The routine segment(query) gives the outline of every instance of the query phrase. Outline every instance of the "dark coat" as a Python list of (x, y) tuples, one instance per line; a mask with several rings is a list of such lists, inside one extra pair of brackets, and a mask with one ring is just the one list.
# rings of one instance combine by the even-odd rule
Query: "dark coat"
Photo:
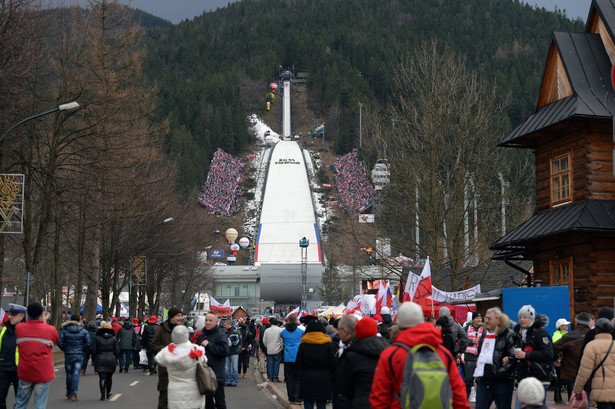
[(382, 323), (378, 325), (378, 331), (384, 339), (390, 341), (390, 334), (389, 329), (393, 326), (393, 322), (391, 317), (390, 314), (382, 314)]
[(132, 324), (126, 320), (118, 332), (117, 337), (119, 346), (121, 350), (132, 350), (134, 346), (136, 334), (134, 332)]
[(560, 378), (564, 380), (575, 381), (579, 367), (580, 359), (582, 354), (585, 335), (589, 332), (590, 328), (585, 325), (577, 325), (575, 329), (569, 333), (563, 335), (558, 341), (553, 344), (554, 354), (555, 360), (562, 353)]
[(58, 347), (63, 351), (65, 355), (82, 355), (91, 349), (91, 341), (88, 332), (79, 322), (70, 320), (62, 324), (62, 329), (59, 335)]
[(229, 352), (228, 339), (223, 329), (218, 326), (216, 326), (210, 330), (205, 329), (204, 327), (195, 344), (200, 345), (205, 339), (209, 342), (205, 348), (207, 359), (207, 364), (214, 370), (217, 379), (220, 384), (226, 382), (226, 368), (225, 370), (226, 357)]
[[(330, 400), (332, 395), (331, 388), (331, 375), (334, 369), (335, 361), (335, 352), (333, 344), (330, 342), (321, 344), (305, 342), (307, 335), (312, 333), (306, 333), (302, 339), (296, 358), (295, 367), (298, 371), (300, 376), (300, 388), (299, 395), (302, 399), (309, 400)], [(322, 333), (322, 335), (330, 340), (328, 335)]]
[(526, 352), (526, 358), (520, 361), (517, 367), (518, 379), (523, 379), (527, 377), (535, 377), (542, 382), (546, 382), (550, 381), (550, 377), (553, 358), (553, 348), (552, 339), (547, 332), (545, 327), (548, 322), (548, 317), (541, 315), (536, 315), (535, 321), (531, 324), (527, 331), (525, 342), (521, 338), (521, 327), (518, 323), (513, 330), (517, 336), (516, 345)]
[[(485, 364), (483, 376), (479, 378), (482, 382), (489, 383), (493, 383), (512, 382), (514, 377), (514, 371), (516, 364), (516, 360), (514, 357), (514, 350), (516, 341), (516, 337), (514, 333), (510, 328), (510, 320), (506, 315), (502, 315), (500, 322), (495, 330), (496, 338), (493, 356), (493, 364)], [(480, 354), (488, 330), (484, 329), (478, 344), (478, 354)], [(503, 366), (503, 357), (509, 357), (509, 363)]]
[(343, 393), (351, 403), (350, 407), (354, 409), (372, 409), (369, 400), (373, 378), (380, 354), (383, 350), (391, 345), (384, 337), (372, 336), (360, 340), (356, 340), (347, 350), (344, 355), (346, 355), (342, 369), (343, 377)]
[(145, 325), (142, 331), (142, 335), (141, 340), (143, 347), (149, 351), (152, 342), (155, 334), (159, 326), (157, 323), (149, 323)]
[(92, 356), (94, 361), (95, 371), (101, 373), (114, 373), (115, 371), (117, 359), (119, 356), (120, 351), (114, 331), (108, 328), (101, 328), (96, 333), (96, 338), (92, 350)]
[[(158, 328), (150, 345), (150, 351), (154, 356), (165, 347), (172, 343), (172, 331), (175, 325), (171, 325), (168, 320), (162, 323)], [(168, 373), (166, 367), (159, 365), (158, 370), (159, 381), (158, 384), (158, 390), (167, 390), (168, 384)]]
[(1, 339), (0, 360), (0, 371), (5, 372), (17, 372), (17, 367), (15, 363), (16, 337), (15, 330), (15, 326), (10, 323), (10, 321), (6, 321), (4, 325), (5, 329)]
[(241, 344), (243, 351), (247, 350), (254, 341), (254, 338), (255, 334), (250, 327), (249, 327), (244, 323), (240, 323), (239, 326), (239, 331), (241, 339)]

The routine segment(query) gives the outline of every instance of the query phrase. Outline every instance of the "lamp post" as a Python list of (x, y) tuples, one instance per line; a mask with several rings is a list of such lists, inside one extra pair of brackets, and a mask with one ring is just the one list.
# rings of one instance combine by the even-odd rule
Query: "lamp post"
[(23, 120), (13, 126), (4, 133), (0, 138), (0, 142), (10, 133), (16, 128), (28, 121), (50, 114), (60, 111), (65, 111), (77, 109), (81, 106), (76, 102), (74, 101), (69, 103), (58, 106), (58, 107), (48, 111), (34, 115)]

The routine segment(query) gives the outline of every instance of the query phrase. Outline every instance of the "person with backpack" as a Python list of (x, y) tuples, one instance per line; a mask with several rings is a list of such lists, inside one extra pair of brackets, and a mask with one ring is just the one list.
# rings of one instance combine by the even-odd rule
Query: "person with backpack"
[(475, 409), (489, 409), (494, 401), (497, 408), (506, 408), (510, 409), (514, 387), (514, 373), (516, 362), (513, 358), (516, 339), (514, 333), (510, 327), (510, 319), (497, 306), (487, 310), (484, 319), (484, 328), (477, 346), (476, 368), (469, 376), (473, 376), (476, 380), (476, 402)]
[[(421, 306), (412, 302), (404, 302), (399, 309), (397, 322), (401, 330), (394, 343), (381, 353), (374, 375), (370, 396), (370, 404), (373, 409), (404, 409), (421, 407), (438, 408), (470, 409), (464, 384), (453, 356), (442, 344), (441, 332), (432, 324), (425, 322)], [(418, 371), (416, 366), (429, 366), (429, 370)], [(410, 397), (410, 406), (404, 403)]]
[(234, 326), (232, 320), (229, 318), (224, 321), (224, 327), (226, 335), (228, 339), (229, 351), (226, 357), (226, 386), (236, 387), (238, 382), (238, 362), (241, 339), (240, 333), (238, 331)]

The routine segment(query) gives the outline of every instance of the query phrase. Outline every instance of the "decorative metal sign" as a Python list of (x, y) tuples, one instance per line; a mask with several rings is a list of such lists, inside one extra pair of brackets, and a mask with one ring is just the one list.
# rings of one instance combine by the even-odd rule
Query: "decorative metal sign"
[(131, 281), (132, 285), (147, 285), (147, 271), (146, 258), (142, 256), (140, 257), (133, 257), (131, 260), (131, 266), (132, 270)]
[(25, 174), (0, 174), (0, 233), (23, 233), (24, 182), (25, 178)]

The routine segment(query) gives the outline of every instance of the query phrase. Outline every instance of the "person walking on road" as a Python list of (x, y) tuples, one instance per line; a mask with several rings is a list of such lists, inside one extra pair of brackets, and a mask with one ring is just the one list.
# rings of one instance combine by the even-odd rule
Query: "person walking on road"
[(157, 317), (154, 315), (152, 315), (149, 320), (147, 324), (143, 326), (142, 333), (142, 337), (141, 339), (143, 347), (146, 351), (147, 361), (148, 359), (147, 369), (144, 369), (144, 372), (147, 372), (146, 375), (150, 375), (157, 374), (156, 368), (156, 364), (154, 359), (154, 355), (151, 349), (151, 344), (154, 338), (154, 336), (159, 326), (157, 323)]
[(385, 338), (381, 336), (377, 336), (379, 331), (379, 327), (374, 319), (365, 317), (356, 323), (355, 328), (355, 333), (356, 341), (346, 350), (344, 362), (342, 369), (343, 382), (343, 393), (350, 403), (350, 408), (355, 409), (371, 409), (369, 399), (373, 377), (378, 361), (380, 354), (392, 344)]
[(330, 378), (335, 367), (335, 348), (332, 343), (331, 338), (326, 334), (323, 326), (316, 320), (312, 320), (307, 324), (304, 336), (301, 339), (301, 343), (298, 350), (295, 364), (300, 376), (299, 396), (304, 400), (304, 409), (313, 409), (315, 404), (317, 409), (325, 409), (327, 401), (331, 399), (332, 395), (332, 391)]
[[(583, 390), (584, 386), (591, 377), (591, 388), (590, 397), (591, 401), (596, 403), (598, 409), (615, 409), (615, 350), (614, 341), (612, 335), (614, 328), (613, 323), (606, 318), (599, 318), (595, 323), (596, 334), (594, 340), (587, 344), (583, 353), (579, 369), (574, 385), (573, 391), (579, 400)], [(593, 378), (589, 375), (594, 374)]]
[(287, 323), (285, 328), (280, 335), (283, 341), (284, 359), (284, 375), (289, 403), (298, 405), (302, 402), (299, 397), (299, 375), (296, 366), (296, 357), (304, 331), (298, 327), (299, 323), (296, 314), (290, 314), (287, 318)]
[(249, 368), (249, 363), (251, 351), (249, 347), (253, 346), (254, 340), (254, 334), (251, 330), (250, 326), (243, 322), (239, 323), (239, 331), (241, 339), (240, 350), (239, 354), (238, 367), (238, 376), (241, 377), (242, 375), (242, 369), (243, 371), (243, 379), (247, 378), (247, 371)]
[(567, 403), (572, 395), (573, 384), (578, 372), (585, 336), (589, 331), (590, 317), (588, 313), (581, 312), (576, 315), (574, 330), (565, 334), (553, 344), (555, 359), (562, 358), (555, 361), (556, 368), (558, 376), (555, 388), (554, 401), (557, 403), (564, 403), (561, 394), (561, 385), (565, 385), (567, 390), (568, 396)]
[(120, 351), (117, 339), (110, 323), (106, 322), (102, 322), (101, 327), (96, 333), (96, 338), (92, 348), (92, 358), (94, 361), (95, 370), (99, 377), (99, 385), (101, 396), (100, 401), (107, 399), (111, 396), (112, 382), (112, 378), (116, 368), (116, 364)]
[[(173, 307), (168, 310), (168, 318), (160, 325), (155, 334), (151, 344), (151, 350), (154, 355), (158, 354), (161, 350), (172, 342), (172, 332), (175, 327), (179, 325), (183, 325), (183, 312), (178, 307)], [(158, 382), (157, 387), (159, 394), (158, 409), (167, 409), (168, 379), (168, 374), (166, 368), (160, 367), (158, 371)]]
[(118, 342), (120, 350), (119, 365), (119, 371), (120, 373), (124, 372), (128, 373), (132, 359), (132, 351), (134, 347), (136, 336), (134, 332), (133, 327), (127, 319), (119, 330), (117, 334)]
[(161, 350), (154, 358), (160, 366), (166, 368), (169, 377), (168, 392), (168, 409), (202, 409), (205, 405), (205, 396), (200, 394), (196, 381), (196, 363), (203, 365), (207, 363), (204, 348), (194, 344), (189, 341), (189, 331), (184, 325), (176, 325), (172, 332), (172, 343)]
[(271, 317), (271, 326), (265, 332), (263, 336), (263, 344), (264, 344), (267, 356), (267, 375), (270, 382), (279, 382), (279, 369), (282, 358), (283, 350), (283, 342), (280, 335), (282, 330), (277, 319)]
[[(93, 346), (96, 338), (96, 333), (98, 329), (95, 322), (91, 322), (87, 325), (86, 329), (90, 338), (90, 345)], [(91, 348), (85, 351), (84, 351), (82, 367), (81, 374), (86, 376), (88, 364), (91, 356)], [(92, 363), (93, 366), (93, 360)]]
[(505, 408), (510, 409), (514, 387), (514, 374), (516, 362), (513, 358), (516, 339), (514, 333), (510, 327), (510, 319), (497, 306), (487, 310), (484, 319), (484, 328), (477, 347), (476, 367), (472, 372), (468, 372), (467, 376), (473, 376), (476, 380), (476, 409), (489, 409), (494, 401), (498, 409)]
[[(440, 331), (432, 324), (424, 321), (423, 311), (420, 305), (412, 302), (404, 302), (399, 309), (397, 321), (402, 330), (396, 339), (396, 343), (401, 343), (410, 348), (420, 344), (426, 344), (433, 347), (445, 366), (448, 373), (454, 409), (469, 409), (465, 386), (458, 369), (455, 359), (448, 350), (442, 346), (442, 337)], [(393, 345), (380, 354), (371, 389), (370, 402), (372, 409), (402, 409), (397, 397), (400, 393), (406, 360), (408, 352), (403, 346)]]
[(15, 304), (9, 304), (10, 308), (8, 312), (9, 320), (5, 322), (0, 332), (0, 409), (6, 409), (6, 399), (11, 385), (13, 385), (15, 396), (17, 395), (19, 380), (17, 372), (16, 355), (16, 335), (15, 330), (16, 326), (24, 320), (26, 312), (26, 307)]
[(226, 386), (236, 387), (238, 382), (238, 362), (241, 339), (238, 331), (234, 326), (232, 320), (229, 318), (224, 321), (225, 332), (229, 343), (229, 352), (226, 358)]
[[(517, 376), (519, 381), (527, 377), (533, 376), (542, 382), (545, 388), (545, 400), (550, 381), (551, 368), (553, 360), (553, 347), (552, 340), (545, 328), (548, 322), (548, 317), (536, 314), (534, 308), (530, 305), (523, 305), (518, 313), (519, 324), (513, 328), (517, 337), (517, 342), (514, 355), (519, 361), (517, 368)], [(515, 409), (521, 409), (521, 403), (517, 397)]]
[(62, 324), (62, 329), (59, 335), (58, 347), (64, 352), (64, 362), (66, 377), (66, 398), (73, 401), (78, 401), (78, 392), (79, 378), (83, 362), (84, 353), (90, 350), (92, 346), (91, 340), (88, 331), (77, 321), (70, 320)]
[(472, 394), (472, 389), (474, 386), (474, 379), (473, 374), (475, 370), (478, 356), (478, 344), (483, 333), (482, 316), (477, 310), (472, 313), (472, 319), (464, 328), (464, 329), (468, 335), (469, 340), (469, 344), (464, 353), (465, 369), (465, 376), (464, 381), (466, 385), (466, 391), (470, 402), (475, 402), (475, 395)]
[(226, 403), (224, 385), (226, 379), (225, 362), (229, 350), (228, 339), (223, 329), (218, 326), (218, 319), (216, 315), (212, 313), (208, 313), (205, 317), (205, 325), (201, 333), (198, 337), (196, 344), (205, 348), (206, 355), (208, 364), (215, 373), (218, 383), (218, 387), (214, 395), (206, 395), (206, 409), (226, 409)]
[(54, 326), (47, 324), (50, 313), (44, 310), (41, 304), (37, 302), (31, 302), (27, 308), (28, 322), (17, 325), (15, 329), (19, 354), (18, 371), (19, 385), (14, 409), (26, 409), (30, 399), (34, 394), (34, 409), (41, 409), (46, 407), (50, 383), (55, 378), (52, 352), (53, 346), (59, 342), (58, 332)]

